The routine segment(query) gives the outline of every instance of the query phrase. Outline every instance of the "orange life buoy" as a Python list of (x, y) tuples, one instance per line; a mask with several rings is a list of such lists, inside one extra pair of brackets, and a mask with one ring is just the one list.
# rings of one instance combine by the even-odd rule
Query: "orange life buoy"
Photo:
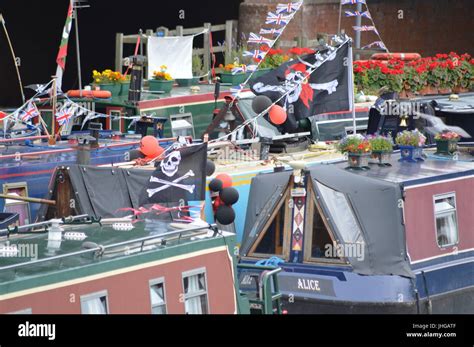
[(398, 59), (406, 61), (409, 61), (421, 59), (421, 55), (417, 53), (376, 53), (378, 54), (373, 54), (370, 59), (379, 60), (383, 60)]
[[(112, 95), (110, 91), (102, 90), (82, 90), (82, 97), (87, 98), (95, 98), (106, 99), (111, 98)], [(67, 92), (68, 97), (73, 97), (78, 98), (76, 97), (81, 97), (81, 91), (79, 90), (71, 90)]]

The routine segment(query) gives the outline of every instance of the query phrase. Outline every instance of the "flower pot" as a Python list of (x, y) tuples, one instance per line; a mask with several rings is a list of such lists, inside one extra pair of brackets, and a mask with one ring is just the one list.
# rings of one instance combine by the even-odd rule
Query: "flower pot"
[(260, 77), (273, 70), (272, 68), (262, 68), (264, 69), (260, 69), (254, 72), (252, 76), (252, 79)]
[(452, 93), (452, 89), (448, 87), (449, 88), (439, 88), (438, 91), (439, 94), (450, 94)]
[(234, 74), (226, 72), (220, 74), (221, 83), (230, 84), (234, 86), (238, 85), (246, 81), (249, 75), (249, 73), (238, 73)]
[(119, 95), (121, 91), (121, 83), (110, 83), (106, 84), (93, 84), (94, 87), (98, 87), (101, 90), (110, 91), (113, 97)]
[(423, 156), (423, 148), (421, 147), (409, 146), (405, 146), (399, 145), (401, 157), (399, 160), (401, 162), (408, 162), (415, 163), (424, 161)]
[(424, 86), (419, 92), (419, 94), (424, 95), (434, 95), (438, 94), (438, 89), (436, 87), (428, 86)]
[(457, 86), (453, 88), (453, 93), (459, 94), (461, 93), (465, 93), (469, 92), (469, 89), (459, 86)]
[(187, 87), (199, 84), (199, 77), (194, 77), (190, 79), (176, 79), (177, 84), (181, 87)]
[(128, 96), (130, 84), (130, 81), (125, 81), (120, 83), (121, 87), (121, 89), (119, 95), (122, 96)]
[(174, 80), (159, 80), (151, 79), (147, 82), (149, 82), (149, 90), (158, 92), (159, 91), (166, 93), (168, 93), (172, 90), (174, 82)]
[(456, 153), (458, 148), (457, 149), (458, 141), (456, 140), (436, 140), (436, 146), (437, 150), (435, 154), (440, 155), (452, 156)]
[(390, 161), (392, 153), (392, 151), (372, 151), (371, 156), (371, 160), (372, 158), (373, 162), (381, 166), (391, 166)]
[(369, 169), (368, 164), (369, 166), (369, 158), (371, 157), (371, 153), (365, 153), (361, 154), (357, 153), (353, 153), (349, 152), (348, 155), (348, 159), (349, 169), (363, 169), (367, 170)]

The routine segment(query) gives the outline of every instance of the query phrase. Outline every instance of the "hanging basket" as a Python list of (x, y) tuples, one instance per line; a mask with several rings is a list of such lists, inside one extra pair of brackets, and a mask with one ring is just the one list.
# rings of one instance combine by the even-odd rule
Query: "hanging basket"
[(399, 160), (401, 162), (409, 162), (413, 163), (422, 162), (424, 161), (423, 156), (423, 148), (421, 147), (409, 146), (399, 146), (401, 157)]

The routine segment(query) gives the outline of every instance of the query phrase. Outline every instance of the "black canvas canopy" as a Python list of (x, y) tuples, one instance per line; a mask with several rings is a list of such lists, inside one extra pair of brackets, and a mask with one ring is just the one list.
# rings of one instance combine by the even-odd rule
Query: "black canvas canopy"
[[(406, 248), (405, 231), (400, 203), (402, 199), (402, 191), (399, 184), (357, 175), (334, 165), (317, 165), (307, 172), (307, 177), (311, 182), (326, 219), (328, 220), (337, 239), (344, 243), (352, 237), (364, 245), (364, 257), (346, 257), (352, 267), (354, 272), (365, 275), (397, 275), (407, 277), (414, 277), (410, 268)], [(250, 193), (249, 202), (242, 246), (242, 255), (245, 257), (256, 241), (256, 237), (268, 220), (268, 216), (278, 203), (287, 187), (291, 172), (256, 176), (253, 180)]]
[[(137, 209), (142, 206), (139, 204), (140, 197), (154, 170), (126, 169), (114, 167), (101, 167), (93, 166), (71, 165), (66, 168), (62, 167), (58, 167), (53, 175), (50, 185), (48, 199), (56, 199), (58, 183), (64, 180), (64, 171), (66, 170), (70, 184), (71, 196), (74, 201), (74, 206), (73, 210), (78, 214), (86, 214), (99, 218), (113, 218), (126, 216), (132, 214), (131, 210), (126, 211), (121, 209)], [(47, 205), (43, 205), (39, 211), (37, 219), (42, 220), (50, 217)], [(164, 203), (162, 205), (168, 207), (172, 205)]]

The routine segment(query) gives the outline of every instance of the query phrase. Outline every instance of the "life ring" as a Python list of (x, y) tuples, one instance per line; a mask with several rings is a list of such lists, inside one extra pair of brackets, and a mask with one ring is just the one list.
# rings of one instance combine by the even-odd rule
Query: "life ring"
[[(82, 90), (82, 97), (87, 98), (93, 98), (106, 99), (111, 98), (112, 95), (110, 91), (102, 90)], [(71, 90), (67, 92), (68, 97), (71, 97), (76, 98), (81, 97), (81, 91), (79, 90)]]
[(421, 55), (418, 53), (376, 53), (378, 54), (373, 54), (370, 59), (379, 60), (384, 60), (399, 59), (405, 61), (409, 61), (421, 59)]

